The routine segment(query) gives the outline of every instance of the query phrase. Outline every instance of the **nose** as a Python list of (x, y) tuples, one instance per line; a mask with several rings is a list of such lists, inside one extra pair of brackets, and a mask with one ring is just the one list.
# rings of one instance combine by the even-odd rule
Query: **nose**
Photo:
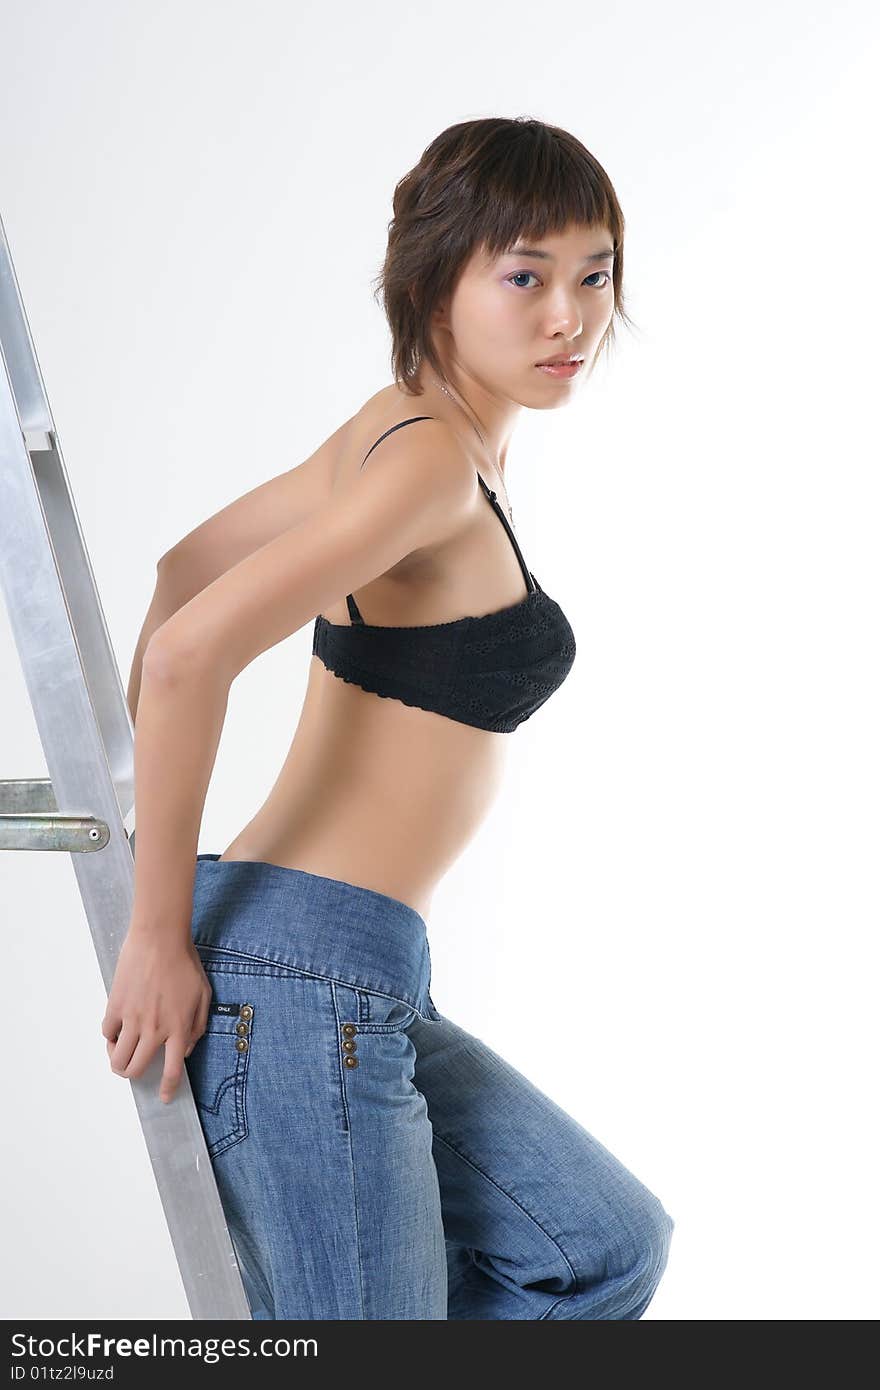
[(559, 334), (571, 343), (579, 338), (583, 331), (583, 320), (580, 306), (576, 298), (560, 290), (559, 294), (554, 300), (548, 322), (546, 326), (547, 337), (552, 339)]

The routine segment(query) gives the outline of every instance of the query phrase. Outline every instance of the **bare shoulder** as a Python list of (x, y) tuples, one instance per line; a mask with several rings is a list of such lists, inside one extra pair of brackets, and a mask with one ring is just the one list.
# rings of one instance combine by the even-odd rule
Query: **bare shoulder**
[(418, 397), (406, 396), (393, 385), (373, 395), (350, 421), (344, 448), (340, 451), (338, 483), (347, 484), (370, 472), (387, 474), (390, 486), (395, 479), (408, 490), (413, 483), (420, 487), (427, 487), (449, 500), (466, 500), (476, 495), (478, 470), (459, 433), (442, 415), (433, 413), (430, 402), (421, 407)]
[(159, 563), (166, 582), (172, 583), (184, 601), (234, 565), (287, 530), (300, 524), (325, 504), (333, 489), (340, 458), (344, 455), (350, 432), (358, 417), (352, 416), (344, 422), (305, 459), (236, 498), (188, 532), (161, 557)]
[[(393, 384), (379, 390), (324, 439), (309, 457), (244, 493), (186, 534), (162, 556), (159, 564), (164, 583), (172, 588), (181, 604), (261, 547), (320, 513), (359, 477), (381, 474), (381, 486), (372, 489), (378, 494), (387, 490), (408, 491), (407, 480), (429, 491), (439, 506), (459, 512), (458, 502), (467, 505), (470, 490), (476, 491), (476, 472), (466, 459), (466, 450), (450, 425), (434, 413), (428, 401), (420, 410), (418, 397), (409, 396)], [(421, 414), (433, 417), (396, 430), (392, 427)], [(391, 428), (392, 432), (373, 449), (366, 467), (361, 467), (372, 445)]]
[[(366, 439), (367, 420), (357, 421), (339, 456), (345, 455), (343, 472), (324, 501), (297, 525), (284, 527), (277, 535), (199, 589), (150, 640), (152, 660), (173, 665), (198, 660), (217, 661), (231, 680), (251, 661), (343, 597), (384, 576), (414, 556), (454, 538), (465, 521), (477, 490), (474, 471), (455, 430), (443, 419), (428, 419), (396, 430), (392, 427), (413, 417), (370, 419), (370, 434), (378, 426), (377, 437)], [(360, 446), (370, 457), (365, 468)]]

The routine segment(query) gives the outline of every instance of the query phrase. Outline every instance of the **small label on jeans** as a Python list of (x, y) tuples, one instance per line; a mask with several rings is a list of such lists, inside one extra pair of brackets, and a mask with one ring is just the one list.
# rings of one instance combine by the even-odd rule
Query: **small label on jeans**
[(243, 1005), (236, 1003), (225, 1003), (213, 1002), (210, 1009), (210, 1013), (225, 1015), (238, 1015)]

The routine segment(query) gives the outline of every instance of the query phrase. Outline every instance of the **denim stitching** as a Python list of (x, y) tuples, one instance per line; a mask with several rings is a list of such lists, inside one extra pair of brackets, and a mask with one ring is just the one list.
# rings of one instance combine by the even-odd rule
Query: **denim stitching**
[[(246, 1106), (246, 1087), (250, 1057), (250, 1040), (253, 1025), (252, 1021), (248, 1036), (249, 1044), (245, 1054), (236, 1049), (234, 1071), (220, 1082), (210, 1105), (203, 1105), (191, 1090), (198, 1109), (219, 1117), (221, 1100), (231, 1087), (234, 1123), (233, 1128), (209, 1143), (205, 1134), (206, 1147), (211, 1160), (249, 1136)], [(236, 1040), (237, 1034), (230, 1029), (207, 1027), (201, 1037), (222, 1037)]]
[(236, 1086), (234, 1099), (238, 1124), (243, 1130), (245, 1134), (249, 1132), (246, 1113), (246, 1084), (251, 1055), (256, 1009), (253, 1005), (246, 1038), (248, 1045), (246, 1052), (242, 1053), (236, 1049), (237, 1057), (240, 1067), (240, 1085)]
[[(218, 1087), (211, 1104), (205, 1107), (200, 1102), (196, 1102), (200, 1110), (204, 1110), (213, 1115), (219, 1115), (219, 1110), (222, 1099), (228, 1089), (236, 1085), (236, 1078), (234, 1075), (224, 1079)], [(238, 1122), (236, 1117), (236, 1127), (214, 1140), (208, 1147), (210, 1156), (214, 1156), (220, 1145), (225, 1145), (227, 1141), (239, 1137), (236, 1132)]]
[(550, 1317), (551, 1315), (560, 1304), (577, 1295), (577, 1290), (562, 1295), (536, 1320), (544, 1320)]
[[(569, 1270), (573, 1281), (577, 1286), (577, 1277), (570, 1261), (559, 1243), (541, 1224), (516, 1198), (477, 1164), (454, 1145), (437, 1133), (436, 1127), (433, 1131), (434, 1138), (445, 1145), (478, 1172), (519, 1208), (536, 1226), (557, 1249)], [(571, 1297), (569, 1293), (561, 1298)]]
[[(375, 988), (370, 984), (360, 979), (346, 979), (327, 975), (297, 967), (286, 966), (267, 957), (247, 956), (243, 953), (233, 951), (229, 948), (216, 947), (194, 940), (194, 945), (204, 950), (217, 951), (226, 950), (232, 958), (230, 962), (211, 960), (209, 964), (211, 969), (236, 973), (236, 968), (239, 962), (262, 962), (283, 972), (286, 977), (313, 979), (343, 986), (350, 989), (361, 990), (405, 1005), (415, 1010), (419, 1018), (426, 1022), (435, 1021), (423, 1013), (409, 996), (398, 996)], [(261, 972), (239, 969), (238, 973), (244, 974)]]
[(335, 983), (331, 982), (330, 991), (335, 1022), (334, 1035), (334, 1048), (336, 1063), (337, 1080), (343, 1112), (345, 1133), (350, 1134), (351, 1126), (344, 1077), (344, 1071), (339, 1040), (342, 1022), (337, 1001)]
[[(233, 1108), (235, 1119), (234, 1129), (206, 1144), (210, 1158), (214, 1158), (231, 1146), (241, 1141), (249, 1135), (245, 1105), (245, 1094), (249, 1053), (247, 1057), (236, 1053), (236, 1070), (220, 1083), (210, 1105), (204, 1105), (193, 1096), (199, 1110), (218, 1116), (222, 1099), (231, 1086), (233, 1093)], [(235, 1036), (231, 1034), (213, 1033), (212, 1036)]]
[(364, 1291), (363, 1284), (363, 1264), (361, 1256), (361, 1242), (357, 1187), (357, 1179), (353, 1148), (353, 1139), (351, 1127), (349, 1127), (348, 1136), (348, 1143), (352, 1181), (352, 1191), (358, 1273), (358, 1285), (360, 1297), (360, 1315), (362, 1320), (366, 1320)]
[(243, 976), (252, 976), (260, 978), (280, 978), (297, 977), (305, 973), (299, 969), (272, 962), (262, 962), (260, 958), (244, 957), (232, 950), (225, 950), (225, 958), (220, 954), (225, 948), (207, 945), (195, 938), (193, 943), (199, 953), (204, 953), (207, 957), (210, 967), (226, 973), (239, 973)]
[[(421, 1018), (421, 1012), (408, 1002), (396, 996), (388, 995), (378, 991), (367, 991), (355, 990), (356, 1002), (352, 1004), (352, 1011), (356, 1016), (350, 1019), (342, 1019), (343, 1023), (352, 1022), (364, 1036), (374, 1036), (394, 1034), (407, 1031), (412, 1027), (416, 1017)], [(371, 1012), (374, 998), (387, 999), (396, 1004), (400, 1004), (408, 1010), (408, 1016), (400, 1023), (376, 1023), (372, 1021)]]
[(361, 1319), (365, 1319), (365, 1309), (363, 1285), (363, 1270), (361, 1256), (361, 1246), (357, 1191), (357, 1184), (353, 1149), (352, 1130), (345, 1089), (339, 1039), (341, 1024), (336, 997), (336, 988), (334, 983), (331, 988), (336, 1027), (336, 1051), (338, 1062), (338, 1078), (343, 1101), (343, 1106), (346, 1117), (346, 1128), (352, 1185), (352, 1193), (358, 1272), (358, 1284), (360, 1299), (360, 1311)]

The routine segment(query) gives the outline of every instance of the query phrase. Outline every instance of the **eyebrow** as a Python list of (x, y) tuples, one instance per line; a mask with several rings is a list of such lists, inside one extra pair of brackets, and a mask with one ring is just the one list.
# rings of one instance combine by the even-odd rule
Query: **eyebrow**
[[(506, 254), (524, 257), (531, 257), (546, 260), (554, 260), (552, 254), (541, 250), (518, 246), (510, 249)], [(598, 261), (613, 258), (614, 254), (614, 249), (606, 249), (582, 258), (584, 263), (594, 263)]]

